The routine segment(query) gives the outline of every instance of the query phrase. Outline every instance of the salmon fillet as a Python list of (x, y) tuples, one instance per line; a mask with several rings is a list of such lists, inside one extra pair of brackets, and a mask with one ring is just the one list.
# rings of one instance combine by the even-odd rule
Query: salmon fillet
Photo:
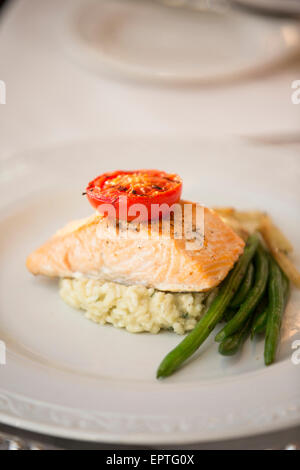
[[(128, 285), (142, 285), (164, 291), (179, 292), (204, 292), (217, 286), (227, 275), (243, 251), (245, 243), (230, 227), (226, 225), (214, 211), (204, 207), (204, 243), (200, 248), (191, 250), (187, 247), (185, 239), (177, 239), (175, 234), (176, 228), (172, 224), (170, 234), (166, 237), (144, 237), (146, 230), (149, 236), (149, 228), (141, 223), (136, 230), (131, 230), (127, 238), (122, 238), (123, 225), (119, 226), (117, 235), (108, 219), (96, 213), (89, 218), (69, 223), (66, 227), (57, 232), (52, 238), (28, 257), (26, 265), (29, 271), (35, 275), (39, 274), (54, 277), (78, 278), (86, 277), (103, 281), (111, 281)], [(160, 221), (151, 231), (161, 231), (162, 227)], [(193, 209), (197, 206), (193, 203)]]

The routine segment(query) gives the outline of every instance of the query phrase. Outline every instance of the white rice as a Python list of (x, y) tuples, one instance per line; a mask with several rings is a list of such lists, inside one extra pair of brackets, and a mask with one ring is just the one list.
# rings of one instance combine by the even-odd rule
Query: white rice
[(193, 329), (205, 310), (205, 306), (208, 295), (204, 293), (171, 293), (163, 292), (141, 286), (126, 286), (111, 282), (103, 282), (87, 279), (61, 279), (60, 284), (60, 294), (65, 302), (75, 308), (85, 311), (85, 316), (96, 323), (103, 324), (109, 323), (118, 328), (124, 328), (131, 333), (148, 332), (157, 334), (161, 329), (170, 329), (178, 334), (182, 334)]

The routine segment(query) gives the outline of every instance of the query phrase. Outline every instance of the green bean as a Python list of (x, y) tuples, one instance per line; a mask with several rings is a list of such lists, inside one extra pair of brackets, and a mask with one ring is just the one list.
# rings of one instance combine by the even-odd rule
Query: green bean
[(262, 314), (261, 314), (256, 318), (251, 330), (251, 338), (253, 339), (256, 334), (261, 334), (265, 332), (266, 330), (267, 321), (268, 315), (268, 307), (267, 307)]
[[(266, 302), (264, 307), (260, 312), (258, 311), (254, 319), (251, 330), (251, 335), (252, 339), (257, 334), (265, 333), (267, 324), (268, 316), (268, 303)], [(289, 291), (289, 281), (288, 279), (285, 275), (283, 278), (283, 282), (285, 305), (286, 305), (288, 299)]]
[(196, 351), (207, 338), (223, 316), (225, 311), (238, 289), (244, 277), (250, 263), (255, 253), (259, 243), (258, 235), (252, 234), (248, 240), (244, 252), (236, 264), (223, 283), (218, 294), (203, 317), (201, 318), (192, 332), (187, 335), (179, 345), (175, 348), (164, 358), (159, 367), (157, 373), (157, 378), (169, 376), (186, 360)]
[(270, 264), (269, 296), (269, 305), (266, 332), (264, 355), (265, 365), (270, 365), (274, 362), (279, 341), (281, 324), (289, 289), (286, 285), (286, 280), (280, 268), (274, 259), (272, 257)]
[(235, 308), (240, 306), (242, 304), (250, 290), (252, 286), (254, 277), (254, 268), (253, 263), (251, 263), (248, 268), (247, 272), (243, 281), (240, 287), (231, 304), (231, 307)]
[(224, 314), (223, 319), (225, 322), (229, 322), (235, 315), (236, 314), (236, 310), (230, 308), (226, 310)]
[(218, 342), (222, 342), (226, 337), (230, 336), (242, 328), (246, 320), (253, 311), (260, 301), (266, 289), (268, 279), (269, 267), (269, 263), (268, 256), (260, 244), (255, 255), (256, 271), (255, 282), (253, 287), (250, 291), (237, 313), (225, 326), (217, 335), (215, 339)]
[(237, 332), (230, 336), (225, 338), (219, 345), (219, 353), (226, 356), (231, 356), (237, 353), (238, 351), (250, 335), (251, 329), (252, 317), (250, 316), (246, 321), (243, 327)]
[(290, 282), (288, 278), (282, 270), (283, 279), (283, 283), (285, 300), (285, 308), (286, 306), (287, 305), (290, 291)]
[(256, 308), (251, 328), (251, 338), (253, 339), (256, 333), (262, 333), (265, 331), (267, 318), (268, 300), (267, 295), (265, 295), (260, 302), (257, 308)]

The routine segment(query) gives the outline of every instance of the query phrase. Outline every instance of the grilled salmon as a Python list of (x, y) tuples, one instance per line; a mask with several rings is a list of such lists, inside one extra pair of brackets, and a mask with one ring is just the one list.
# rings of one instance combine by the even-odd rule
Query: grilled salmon
[[(245, 243), (230, 227), (225, 224), (213, 210), (204, 207), (203, 245), (197, 249), (188, 249), (185, 238), (177, 239), (176, 234), (176, 228), (173, 224), (168, 236), (161, 237), (149, 236), (149, 228), (142, 223), (129, 233), (128, 237), (121, 236), (125, 226), (119, 225), (116, 233), (114, 233), (112, 223), (106, 218), (97, 213), (88, 218), (72, 222), (58, 232), (48, 241), (29, 256), (26, 263), (29, 271), (35, 275), (41, 274), (52, 277), (75, 278), (90, 278), (102, 281), (111, 281), (128, 285), (141, 285), (164, 291), (177, 292), (205, 292), (217, 286), (227, 275), (243, 251)], [(160, 232), (163, 226), (160, 220), (153, 230)], [(148, 237), (144, 236), (147, 232)]]

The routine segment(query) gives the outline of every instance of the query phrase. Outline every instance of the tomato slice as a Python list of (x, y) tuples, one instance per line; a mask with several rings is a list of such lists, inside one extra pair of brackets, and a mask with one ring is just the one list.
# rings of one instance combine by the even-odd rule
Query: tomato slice
[[(182, 179), (176, 174), (169, 174), (162, 171), (154, 170), (118, 171), (102, 174), (89, 183), (86, 189), (87, 198), (93, 207), (101, 213), (110, 214), (107, 210), (107, 205), (114, 207), (115, 216), (119, 219), (130, 221), (139, 216), (139, 220), (149, 220), (156, 218), (151, 210), (153, 204), (161, 206), (159, 216), (163, 216), (167, 212), (169, 207), (176, 203), (180, 200), (182, 189)], [(134, 209), (132, 205), (141, 204), (143, 210), (138, 213), (135, 212), (137, 205)], [(124, 198), (126, 198), (126, 210), (120, 205), (120, 201), (124, 202)]]

